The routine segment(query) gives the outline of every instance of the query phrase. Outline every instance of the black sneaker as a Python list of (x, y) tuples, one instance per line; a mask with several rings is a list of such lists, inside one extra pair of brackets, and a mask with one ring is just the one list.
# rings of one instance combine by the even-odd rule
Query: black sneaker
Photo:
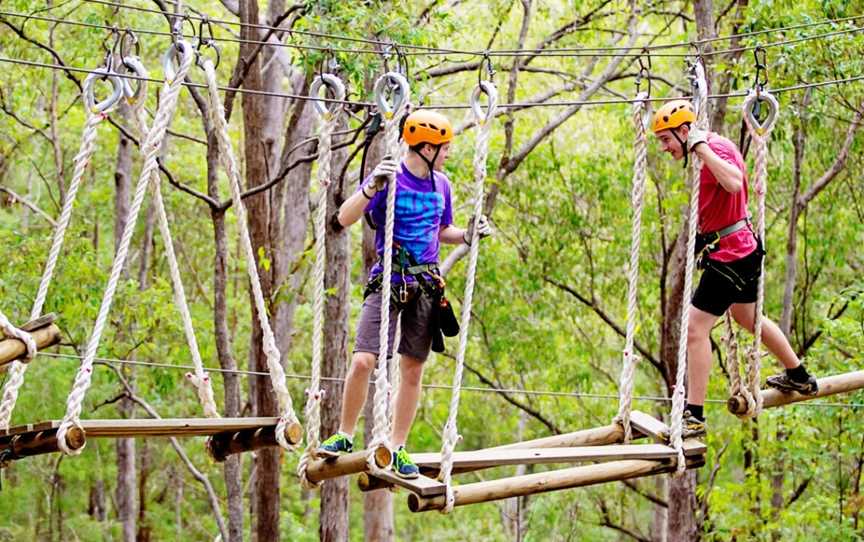
[(769, 376), (766, 380), (766, 384), (771, 387), (786, 393), (795, 392), (805, 395), (814, 395), (818, 393), (818, 384), (816, 378), (810, 375), (806, 381), (801, 382), (791, 379), (785, 372), (777, 375)]
[[(704, 438), (707, 434), (707, 425), (704, 420), (700, 420), (691, 414), (689, 410), (685, 410), (683, 414), (682, 425), (682, 439), (697, 438)], [(663, 434), (668, 441), (671, 437), (671, 432), (664, 431)]]
[(325, 457), (336, 457), (343, 454), (351, 453), (353, 450), (353, 444), (351, 440), (338, 432), (324, 441), (318, 449), (318, 455)]

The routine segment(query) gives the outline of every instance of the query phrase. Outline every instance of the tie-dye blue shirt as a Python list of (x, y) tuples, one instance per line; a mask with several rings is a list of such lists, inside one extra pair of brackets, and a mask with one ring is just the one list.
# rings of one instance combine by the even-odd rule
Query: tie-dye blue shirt
[[(439, 231), (453, 223), (450, 182), (446, 175), (439, 171), (434, 172), (434, 189), (431, 179), (414, 176), (402, 162), (396, 177), (396, 192), (394, 234), (394, 240), (412, 255), (417, 264), (438, 263), (440, 247), (439, 240)], [(386, 203), (387, 189), (377, 192), (368, 203), (365, 210), (371, 217), (377, 228), (375, 232), (376, 250), (380, 260), (384, 250), (384, 228), (386, 213)], [(381, 273), (382, 268), (380, 262), (373, 267), (370, 276)], [(365, 180), (362, 187), (371, 181), (371, 177)], [(399, 274), (394, 273), (394, 282)]]

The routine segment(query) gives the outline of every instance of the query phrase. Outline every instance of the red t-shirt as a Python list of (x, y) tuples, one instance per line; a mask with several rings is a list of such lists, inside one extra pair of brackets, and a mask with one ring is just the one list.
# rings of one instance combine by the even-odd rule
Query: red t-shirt
[[(748, 216), (747, 204), (748, 200), (748, 182), (745, 161), (736, 146), (725, 137), (712, 133), (708, 137), (707, 145), (722, 159), (738, 167), (743, 174), (743, 189), (736, 193), (732, 193), (723, 188), (708, 167), (703, 165), (700, 175), (699, 220), (699, 231), (707, 233), (720, 230)], [(755, 236), (749, 226), (722, 238), (719, 242), (718, 249), (710, 254), (711, 259), (721, 262), (731, 262), (742, 258), (752, 253), (757, 247)]]

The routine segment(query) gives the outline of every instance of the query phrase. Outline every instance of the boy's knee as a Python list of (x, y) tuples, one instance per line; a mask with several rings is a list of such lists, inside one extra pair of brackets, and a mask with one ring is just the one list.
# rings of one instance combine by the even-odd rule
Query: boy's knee
[(367, 352), (356, 352), (352, 358), (351, 370), (356, 373), (369, 375), (375, 368), (377, 361), (377, 355)]

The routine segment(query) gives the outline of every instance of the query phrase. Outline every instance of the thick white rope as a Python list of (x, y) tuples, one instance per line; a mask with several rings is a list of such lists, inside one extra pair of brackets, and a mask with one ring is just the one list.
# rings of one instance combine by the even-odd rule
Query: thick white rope
[[(484, 82), (483, 87), (488, 99), (488, 107), (484, 115), (477, 107), (472, 108), (479, 128), (476, 140), (473, 162), (474, 176), (473, 197), (474, 201), (472, 237), (469, 252), (469, 260), (466, 272), (466, 282), (461, 314), (461, 322), (449, 414), (444, 428), (439, 478), (446, 487), (446, 503), (441, 513), (451, 513), (455, 504), (455, 497), (452, 486), (453, 453), (460, 438), (457, 426), (459, 406), (471, 316), (471, 312), (479, 252), (480, 240), (478, 226), (484, 207), (484, 191), (487, 174), (487, 158), (492, 125), (498, 101), (497, 89), (491, 82)], [(480, 97), (476, 91), (471, 101), (476, 102)]]
[[(205, 370), (197, 340), (174, 247), (169, 223), (162, 196), (158, 169), (154, 169), (150, 178), (153, 191), (153, 200), (168, 263), (172, 283), (175, 304), (181, 317), (195, 372), (187, 372), (186, 377), (196, 388), (198, 398), (206, 417), (211, 418), (220, 417), (209, 375)], [(131, 102), (133, 112), (142, 140), (148, 132), (145, 104), (147, 86), (148, 72), (137, 59), (126, 59), (135, 63), (135, 74), (140, 77), (139, 98)]]
[[(748, 114), (743, 115), (753, 142), (755, 151), (754, 180), (753, 186), (757, 196), (757, 211), (755, 221), (757, 237), (765, 244), (765, 204), (767, 189), (767, 161), (768, 155), (767, 142), (776, 123), (779, 105), (775, 97), (767, 91), (757, 92), (751, 89), (744, 101), (745, 112), (750, 111), (756, 100), (764, 100), (773, 111), (761, 125)], [(745, 415), (751, 417), (758, 416), (762, 409), (761, 381), (761, 341), (764, 299), (764, 257), (760, 265), (754, 325), (754, 338), (748, 354), (747, 386), (751, 395), (755, 398), (753, 409), (748, 403), (748, 409)]]
[(92, 368), (120, 277), (122, 273), (137, 220), (152, 174), (158, 167), (157, 159), (160, 148), (175, 111), (182, 84), (195, 56), (189, 44), (184, 42), (177, 42), (176, 47), (184, 52), (178, 72), (174, 78), (166, 82), (162, 100), (155, 117), (153, 125), (143, 144), (145, 155), (144, 162), (129, 211), (128, 219), (123, 231), (119, 245), (113, 261), (111, 271), (97, 318), (80, 367), (68, 399), (66, 413), (57, 433), (58, 447), (67, 455), (79, 455), (84, 447), (75, 450), (68, 445), (66, 434), (71, 427), (78, 425), (84, 399), (92, 381)]
[[(101, 111), (89, 105), (85, 108), (86, 119), (78, 152), (74, 158), (73, 175), (65, 196), (63, 207), (54, 232), (51, 246), (29, 320), (37, 319), (41, 314), (65, 238), (65, 235), (69, 225), (77, 194), (93, 152), (99, 124), (106, 118), (110, 108)], [(7, 381), (2, 393), (2, 402), (0, 402), (0, 429), (7, 429), (29, 364), (15, 360), (9, 368)], [(92, 96), (96, 76), (92, 75), (85, 79), (82, 90), (83, 97)]]
[(635, 155), (631, 193), (631, 207), (633, 211), (631, 229), (631, 242), (628, 275), (627, 318), (624, 349), (622, 355), (622, 369), (619, 387), (619, 410), (615, 420), (623, 426), (625, 444), (632, 439), (632, 430), (630, 422), (636, 365), (640, 359), (634, 348), (637, 311), (642, 212), (647, 168), (647, 136), (645, 120), (648, 105), (646, 92), (639, 92), (633, 105), (633, 120), (636, 131), (634, 146)]
[(285, 429), (292, 424), (299, 424), (287, 386), (285, 372), (281, 362), (281, 354), (277, 346), (268, 315), (260, 280), (257, 270), (257, 262), (250, 238), (246, 208), (241, 196), (240, 172), (231, 142), (217, 83), (214, 64), (208, 58), (203, 61), (210, 100), (210, 116), (215, 128), (220, 148), (220, 158), (228, 175), (233, 205), (237, 218), (237, 223), (256, 310), (263, 337), (263, 348), (266, 358), (272, 386), (277, 398), (280, 414), (276, 429), (276, 437), (279, 445), (290, 451), (294, 448), (285, 437)]
[[(690, 193), (684, 281), (681, 302), (682, 306), (679, 329), (679, 343), (678, 347), (676, 381), (672, 399), (671, 433), (670, 442), (672, 446), (678, 453), (677, 470), (679, 474), (686, 470), (686, 462), (684, 454), (682, 434), (683, 428), (683, 413), (686, 401), (687, 345), (692, 288), (692, 278), (695, 259), (695, 241), (698, 223), (698, 208), (702, 162), (695, 153), (690, 152), (691, 166), (689, 177)], [(703, 67), (700, 60), (696, 65), (696, 85), (699, 90), (697, 98), (697, 114), (696, 129), (708, 130), (707, 101), (707, 86)]]
[[(383, 267), (382, 271), (381, 304), (379, 335), (379, 352), (374, 374), (375, 389), (373, 400), (373, 422), (372, 439), (368, 445), (367, 465), (372, 473), (381, 471), (375, 460), (375, 450), (380, 446), (390, 447), (388, 404), (391, 391), (388, 376), (389, 331), (392, 273), (392, 261), (394, 230), (396, 189), (396, 174), (388, 178), (386, 202), (384, 252), (382, 257)], [(401, 153), (399, 138), (399, 119), (398, 112), (385, 120), (385, 151), (392, 159), (399, 160)]]
[(337, 119), (336, 115), (327, 111), (323, 116), (319, 135), (318, 152), (318, 166), (319, 196), (313, 221), (315, 240), (314, 245), (315, 259), (313, 267), (313, 315), (311, 379), (307, 394), (305, 423), (307, 446), (299, 461), (297, 472), (303, 486), (308, 489), (318, 487), (318, 483), (311, 482), (306, 475), (309, 462), (314, 459), (314, 452), (320, 445), (321, 403), (324, 392), (321, 388), (321, 366), (323, 354), (325, 296), (326, 238), (326, 223), (328, 199), (328, 189), (331, 179), (332, 135)]

